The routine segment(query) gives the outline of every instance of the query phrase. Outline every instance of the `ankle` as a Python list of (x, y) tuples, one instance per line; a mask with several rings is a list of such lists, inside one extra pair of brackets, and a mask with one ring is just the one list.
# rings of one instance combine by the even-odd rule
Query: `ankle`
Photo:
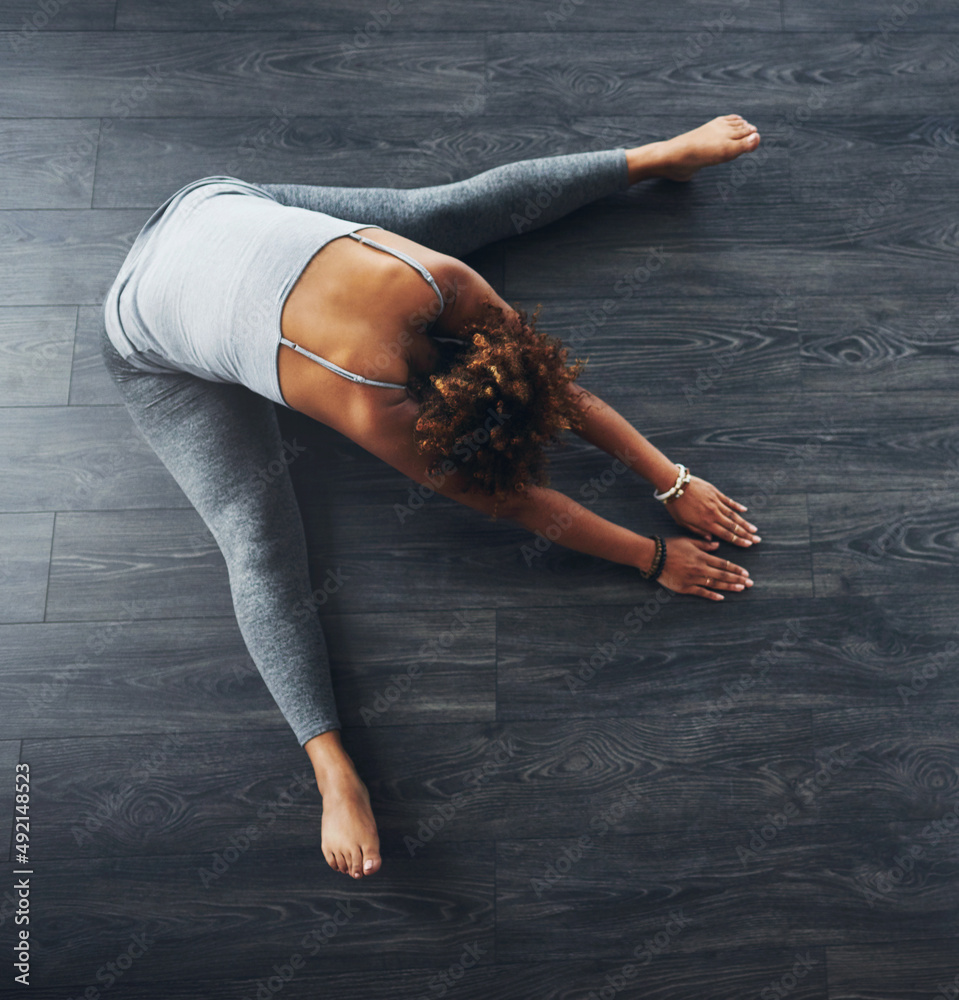
[(628, 177), (630, 185), (649, 178), (661, 176), (663, 157), (664, 142), (660, 141), (626, 150)]

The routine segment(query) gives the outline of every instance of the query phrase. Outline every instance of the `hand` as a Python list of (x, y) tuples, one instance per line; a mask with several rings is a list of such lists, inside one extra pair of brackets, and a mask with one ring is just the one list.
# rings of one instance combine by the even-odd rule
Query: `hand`
[(726, 496), (706, 480), (693, 476), (685, 487), (683, 495), (665, 505), (676, 523), (709, 541), (713, 541), (713, 536), (743, 547), (748, 547), (762, 540), (756, 533), (757, 528), (742, 518), (738, 511), (746, 511), (746, 507)]
[(747, 570), (712, 553), (719, 547), (719, 541), (706, 542), (685, 537), (666, 538), (666, 558), (664, 567), (658, 579), (667, 589), (686, 594), (691, 594), (716, 600), (724, 600), (723, 595), (710, 589), (740, 591), (753, 585)]

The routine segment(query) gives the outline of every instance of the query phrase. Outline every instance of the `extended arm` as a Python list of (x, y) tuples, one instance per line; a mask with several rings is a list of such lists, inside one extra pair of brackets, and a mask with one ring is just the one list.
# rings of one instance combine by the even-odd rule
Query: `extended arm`
[[(655, 551), (654, 541), (603, 518), (556, 490), (533, 486), (499, 507), (499, 513), (530, 531), (577, 551), (645, 570), (651, 565)], [(350, 438), (421, 485), (431, 486), (436, 492), (490, 515), (494, 512), (494, 499), (476, 490), (462, 491), (467, 477), (449, 461), (437, 475), (429, 475), (430, 457), (416, 452), (414, 430), (420, 407), (412, 397), (398, 403), (387, 403), (367, 395), (366, 416), (351, 429)], [(707, 587), (738, 591), (749, 585), (747, 571), (711, 553), (720, 543), (686, 538), (669, 539), (666, 567), (660, 579), (664, 585), (676, 591), (721, 600), (722, 596)]]

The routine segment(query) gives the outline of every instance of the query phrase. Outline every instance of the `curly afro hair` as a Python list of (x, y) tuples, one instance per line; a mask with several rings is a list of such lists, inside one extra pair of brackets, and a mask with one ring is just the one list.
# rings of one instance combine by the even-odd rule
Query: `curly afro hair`
[(529, 320), (524, 310), (507, 313), (487, 301), (480, 319), (463, 329), (462, 342), (451, 346), (439, 342), (440, 356), (434, 372), (425, 377), (413, 376), (408, 387), (421, 406), (413, 437), (419, 452), (435, 456), (428, 473), (435, 475), (452, 458), (470, 480), (464, 491), (477, 490), (496, 498), (493, 517), (504, 500), (531, 485), (548, 485), (546, 446), (560, 441), (560, 432), (567, 429), (581, 430), (584, 412), (567, 388), (581, 373), (585, 360), (567, 366), (567, 350), (558, 339), (535, 330), (538, 311)]

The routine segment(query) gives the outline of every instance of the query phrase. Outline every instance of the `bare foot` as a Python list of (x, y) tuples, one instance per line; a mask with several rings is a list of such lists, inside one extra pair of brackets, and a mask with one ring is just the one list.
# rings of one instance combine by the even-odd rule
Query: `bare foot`
[(321, 830), (321, 842), (323, 854), (331, 868), (356, 878), (375, 873), (381, 866), (378, 835), (367, 788), (354, 771), (352, 777), (347, 776), (325, 784), (321, 791), (323, 802)]
[(356, 878), (375, 873), (381, 866), (378, 835), (367, 788), (356, 772), (352, 760), (343, 748), (338, 730), (329, 730), (307, 741), (304, 746), (312, 762), (323, 802), (321, 830), (321, 849), (330, 867)]
[(666, 140), (627, 150), (630, 184), (651, 177), (663, 177), (677, 181), (687, 181), (702, 167), (729, 161), (758, 147), (760, 139), (757, 129), (736, 113), (718, 117), (693, 130)]

